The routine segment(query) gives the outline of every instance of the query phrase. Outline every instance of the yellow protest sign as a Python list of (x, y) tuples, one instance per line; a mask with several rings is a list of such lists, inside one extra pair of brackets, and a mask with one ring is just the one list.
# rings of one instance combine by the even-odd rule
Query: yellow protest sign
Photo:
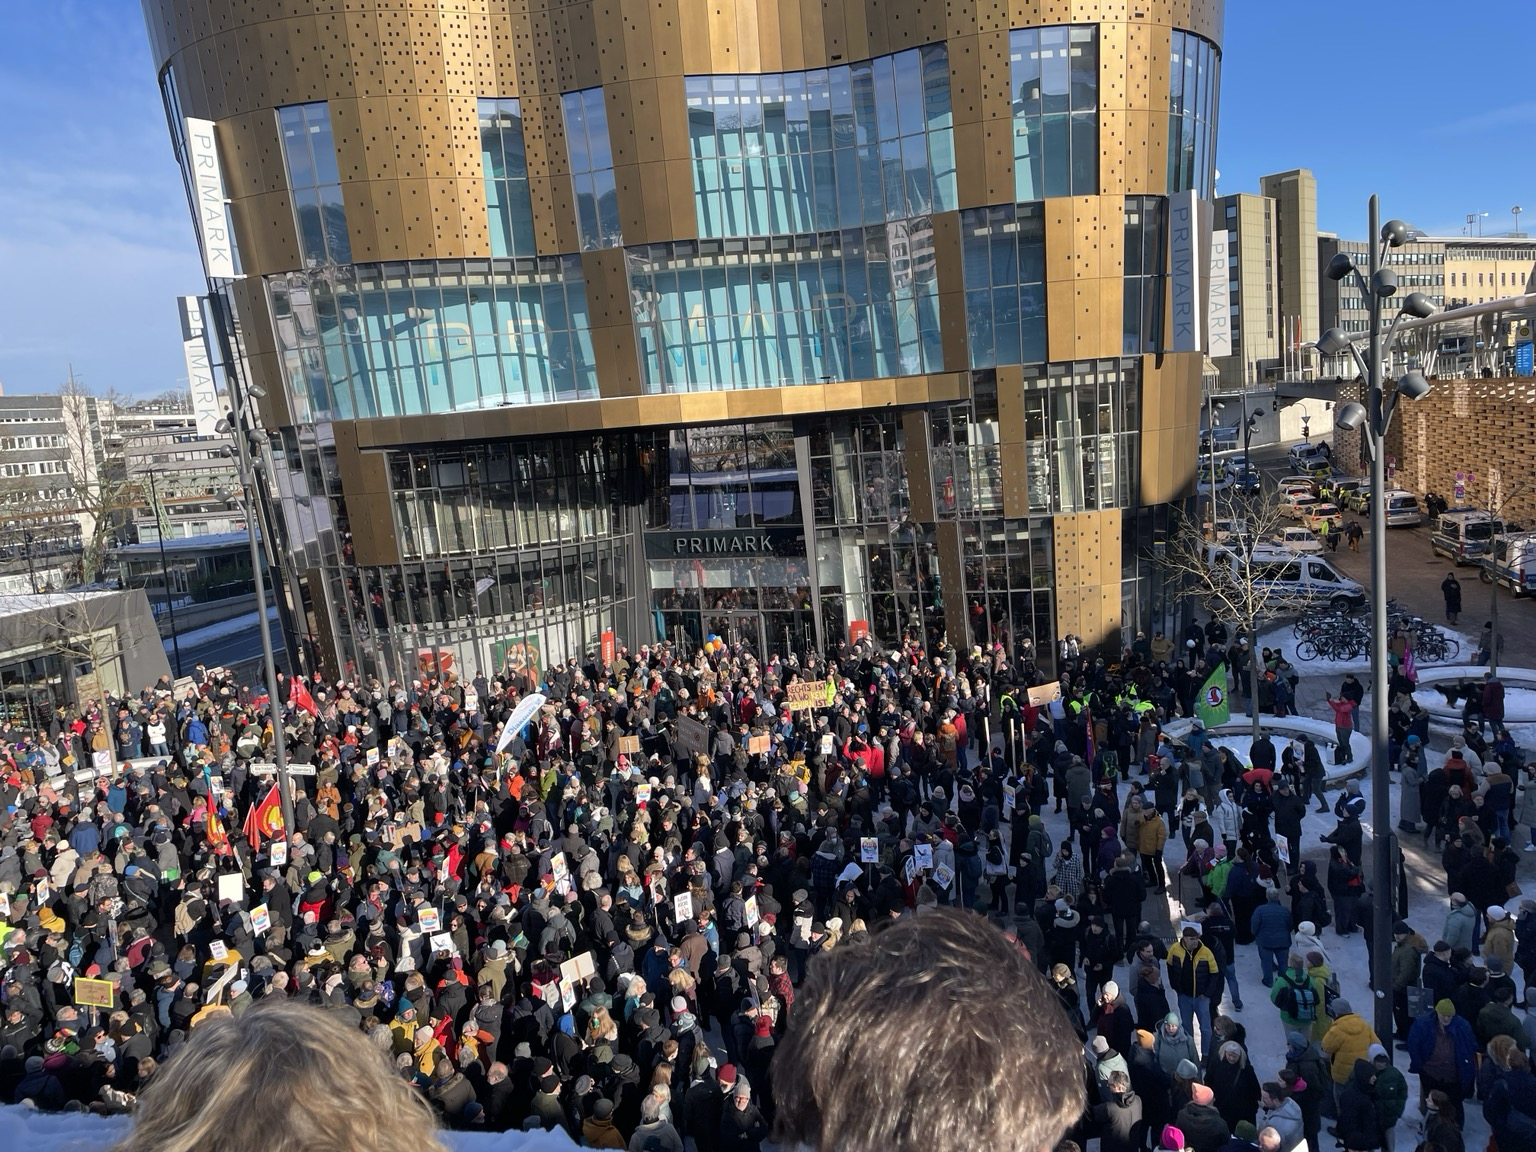
[(109, 980), (76, 977), (73, 986), (73, 998), (76, 1005), (81, 1006), (111, 1009), (114, 1003), (115, 985)]

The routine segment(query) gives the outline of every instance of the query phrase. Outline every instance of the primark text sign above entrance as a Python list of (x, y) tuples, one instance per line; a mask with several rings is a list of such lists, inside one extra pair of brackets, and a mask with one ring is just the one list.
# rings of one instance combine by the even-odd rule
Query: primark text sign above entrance
[(649, 532), (645, 534), (645, 553), (648, 559), (678, 559), (694, 557), (742, 556), (763, 555), (790, 557), (805, 555), (805, 537), (801, 528), (764, 528), (748, 530), (704, 530), (689, 532)]

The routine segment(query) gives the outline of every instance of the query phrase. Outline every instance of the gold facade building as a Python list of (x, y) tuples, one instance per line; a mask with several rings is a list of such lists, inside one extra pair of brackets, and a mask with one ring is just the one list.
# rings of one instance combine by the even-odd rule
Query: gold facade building
[[(259, 388), (281, 565), (313, 658), (330, 670), (400, 676), (429, 665), (469, 671), (584, 657), (605, 645), (720, 636), (765, 654), (870, 635), (886, 646), (908, 634), (1051, 653), (1068, 633), (1113, 649), (1169, 614), (1148, 556), (1195, 473), (1202, 352), (1186, 321), (1201, 281), (1198, 202), (1213, 195), (1222, 0), (273, 0), (142, 0), (169, 121), (228, 333), (231, 386)], [(226, 260), (211, 258), (222, 223), (234, 240)]]

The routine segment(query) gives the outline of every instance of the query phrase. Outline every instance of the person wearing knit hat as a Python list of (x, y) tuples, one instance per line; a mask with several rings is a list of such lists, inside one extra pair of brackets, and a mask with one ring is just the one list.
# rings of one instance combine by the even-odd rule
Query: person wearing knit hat
[[(1471, 1026), (1457, 1015), (1451, 999), (1442, 999), (1415, 1020), (1408, 1036), (1409, 1072), (1419, 1076), (1421, 1104), (1428, 1092), (1439, 1090), (1446, 1094), (1455, 1112), (1458, 1125), (1463, 1122), (1462, 1102), (1473, 1086), (1477, 1071), (1478, 1045)], [(1444, 1045), (1447, 1038), (1450, 1042), (1449, 1053)]]
[(1180, 1109), (1175, 1119), (1175, 1125), (1183, 1134), (1188, 1148), (1193, 1152), (1219, 1152), (1231, 1137), (1230, 1127), (1214, 1104), (1215, 1092), (1206, 1084), (1197, 1082), (1191, 1085), (1189, 1102)]
[(1187, 1146), (1184, 1134), (1179, 1128), (1169, 1123), (1162, 1130), (1159, 1141), (1160, 1147), (1165, 1152), (1184, 1152)]

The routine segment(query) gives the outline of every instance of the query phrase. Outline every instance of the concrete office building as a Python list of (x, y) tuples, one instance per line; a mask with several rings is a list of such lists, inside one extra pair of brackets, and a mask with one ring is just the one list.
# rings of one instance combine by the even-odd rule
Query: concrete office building
[(1278, 285), (1278, 203), (1268, 196), (1240, 193), (1217, 198), (1213, 227), (1227, 231), (1232, 355), (1212, 358), (1220, 375), (1219, 391), (1225, 393), (1258, 387), (1278, 370), (1280, 363), (1280, 301)]
[(1294, 169), (1260, 177), (1260, 193), (1276, 203), (1276, 280), (1282, 329), (1282, 353), (1294, 364), (1299, 358), (1305, 367), (1307, 361), (1298, 356), (1300, 345), (1315, 340), (1318, 333), (1318, 286), (1320, 274), (1317, 245), (1316, 181), (1309, 169)]
[(128, 480), (140, 487), (140, 501), (131, 511), (131, 526), (122, 534), (124, 542), (174, 540), (245, 531), (244, 514), (218, 493), (238, 488), (238, 470), (229, 454), (233, 443), (227, 435), (199, 436), (190, 396), (173, 395), (119, 406), (114, 424), (116, 453)]
[(1178, 194), (1212, 195), (1222, 16), (1221, 0), (928, 2), (851, 0), (464, 1), (408, 6), (378, 2), (143, 0), (156, 66), (215, 287), (239, 328), (230, 367), (264, 389), (285, 572), (316, 655), (329, 670), (407, 675), (417, 667), (491, 668), (581, 656), (605, 643), (721, 635), (766, 653), (870, 633), (885, 645), (912, 631), (956, 644), (1051, 645), (1066, 632), (1115, 647), (1164, 608), (1148, 556), (1194, 474), (1200, 388), (1198, 216)]

